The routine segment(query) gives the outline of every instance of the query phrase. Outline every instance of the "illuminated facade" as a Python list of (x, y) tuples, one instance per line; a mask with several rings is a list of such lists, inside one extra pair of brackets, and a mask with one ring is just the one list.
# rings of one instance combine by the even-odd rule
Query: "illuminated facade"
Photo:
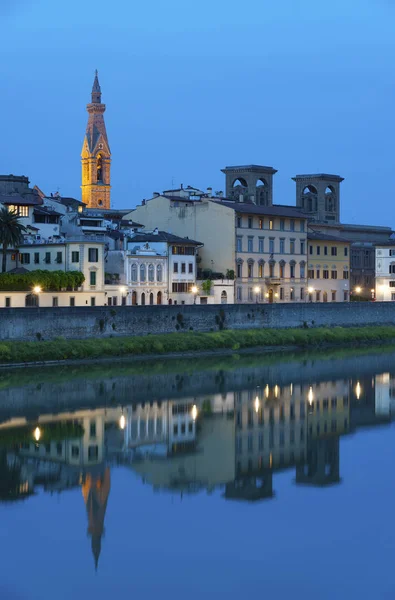
[(82, 163), (82, 201), (86, 204), (88, 208), (103, 209), (110, 209), (111, 175), (110, 177), (111, 156), (104, 119), (104, 114), (106, 107), (101, 101), (101, 91), (97, 71), (93, 82), (91, 102), (87, 106), (89, 117), (81, 155)]

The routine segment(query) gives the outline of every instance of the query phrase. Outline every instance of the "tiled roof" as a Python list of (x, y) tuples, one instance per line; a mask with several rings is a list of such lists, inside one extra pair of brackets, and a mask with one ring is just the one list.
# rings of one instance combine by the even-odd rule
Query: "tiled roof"
[(187, 238), (183, 238), (164, 231), (160, 231), (156, 234), (152, 233), (139, 233), (129, 239), (130, 242), (164, 242), (191, 245), (199, 246), (203, 243)]
[(248, 203), (227, 201), (223, 201), (211, 200), (217, 204), (225, 206), (234, 210), (238, 213), (254, 215), (255, 214), (265, 216), (275, 216), (297, 218), (307, 219), (307, 215), (299, 210), (291, 206), (272, 206), (268, 207), (264, 206), (259, 206), (252, 203)]
[(16, 195), (4, 196), (0, 196), (0, 202), (6, 205), (13, 205), (34, 206), (43, 204), (41, 198), (37, 195), (33, 195), (28, 194), (30, 195), (25, 197), (24, 196)]
[(34, 214), (46, 215), (57, 216), (62, 216), (62, 213), (60, 213), (53, 209), (48, 207), (44, 207), (38, 206), (33, 209)]
[(307, 237), (310, 240), (327, 241), (331, 241), (348, 243), (350, 241), (347, 239), (343, 238), (339, 236), (335, 236), (314, 232), (308, 232)]

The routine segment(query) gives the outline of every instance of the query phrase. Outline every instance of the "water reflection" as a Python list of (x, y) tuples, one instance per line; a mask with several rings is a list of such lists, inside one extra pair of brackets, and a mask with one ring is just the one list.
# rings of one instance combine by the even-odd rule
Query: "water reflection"
[(72, 488), (80, 488), (87, 515), (87, 528), (95, 567), (98, 567), (105, 526), (106, 508), (110, 501), (111, 470), (123, 466), (156, 492), (167, 492), (182, 497), (205, 490), (209, 494), (220, 488), (223, 501), (255, 502), (272, 499), (275, 495), (276, 474), (288, 469), (294, 470), (296, 486), (332, 486), (341, 483), (340, 452), (339, 438), (364, 427), (381, 425), (392, 421), (395, 411), (395, 373), (383, 372), (348, 378), (328, 379), (322, 378), (316, 381), (272, 381), (247, 381), (240, 390), (175, 398), (52, 413), (47, 411), (33, 418), (28, 409), (3, 419), (0, 426), (0, 501), (26, 500), (40, 489), (49, 494), (61, 493)]

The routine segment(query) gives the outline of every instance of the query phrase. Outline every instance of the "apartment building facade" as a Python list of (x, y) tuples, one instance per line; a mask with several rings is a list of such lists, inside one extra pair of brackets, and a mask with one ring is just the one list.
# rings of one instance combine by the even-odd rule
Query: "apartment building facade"
[(375, 255), (375, 272), (376, 282), (375, 293), (377, 301), (395, 301), (395, 241), (391, 241), (386, 244), (381, 244), (376, 246)]
[(307, 237), (308, 241), (308, 299), (312, 302), (346, 302), (350, 300), (350, 243), (344, 239), (319, 233), (315, 233), (309, 232)]

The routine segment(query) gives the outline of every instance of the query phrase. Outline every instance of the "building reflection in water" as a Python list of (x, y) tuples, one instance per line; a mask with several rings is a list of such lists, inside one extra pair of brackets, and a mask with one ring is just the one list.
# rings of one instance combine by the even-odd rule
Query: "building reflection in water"
[[(388, 372), (356, 379), (295, 383), (262, 382), (257, 386), (226, 393), (142, 403), (57, 414), (44, 414), (32, 422), (20, 417), (10, 419), (0, 424), (0, 500), (24, 499), (39, 488), (51, 494), (80, 486), (86, 510), (94, 564), (98, 566), (105, 528), (105, 519), (111, 484), (110, 469), (122, 464), (136, 473), (144, 484), (151, 485), (154, 491), (163, 491), (183, 496), (204, 490), (208, 493), (219, 488), (225, 501), (256, 502), (273, 498), (275, 494), (274, 476), (287, 469), (294, 469), (296, 485), (323, 486), (339, 484), (341, 480), (339, 438), (359, 428), (390, 423), (395, 411), (395, 376)], [(34, 434), (38, 427), (41, 435)]]

